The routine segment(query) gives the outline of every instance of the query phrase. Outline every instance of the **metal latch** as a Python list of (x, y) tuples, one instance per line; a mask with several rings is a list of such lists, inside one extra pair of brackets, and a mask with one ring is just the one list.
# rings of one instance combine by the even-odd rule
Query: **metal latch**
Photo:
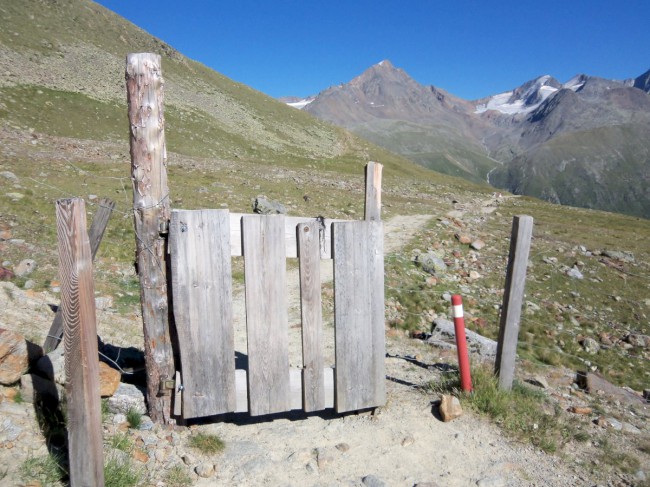
[(172, 390), (173, 392), (175, 388), (175, 380), (171, 379), (161, 379), (160, 381), (158, 394), (161, 395), (170, 395)]

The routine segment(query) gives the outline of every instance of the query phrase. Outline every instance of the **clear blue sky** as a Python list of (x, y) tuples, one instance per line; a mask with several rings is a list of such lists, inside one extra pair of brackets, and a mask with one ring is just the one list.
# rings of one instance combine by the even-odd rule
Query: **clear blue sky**
[(291, 0), (260, 1), (240, 0), (208, 1), (154, 0), (100, 0), (99, 2), (190, 57), (233, 79), (274, 97), (289, 95), (300, 96), (315, 94), (331, 85), (346, 82), (381, 60), (388, 59), (423, 84), (431, 84), (467, 99), (474, 99), (509, 90), (538, 75), (551, 74), (563, 82), (579, 73), (615, 79), (635, 77), (650, 69), (650, 1), (646, 0), (503, 0), (360, 0)]

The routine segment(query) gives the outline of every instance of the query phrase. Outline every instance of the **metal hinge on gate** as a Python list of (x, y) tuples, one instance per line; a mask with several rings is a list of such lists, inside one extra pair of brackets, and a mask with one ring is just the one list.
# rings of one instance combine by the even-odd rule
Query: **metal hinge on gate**
[[(161, 395), (170, 395), (173, 390), (174, 392), (175, 388), (175, 380), (171, 379), (161, 379), (159, 385), (159, 389), (158, 394)], [(181, 387), (183, 386), (178, 386)]]

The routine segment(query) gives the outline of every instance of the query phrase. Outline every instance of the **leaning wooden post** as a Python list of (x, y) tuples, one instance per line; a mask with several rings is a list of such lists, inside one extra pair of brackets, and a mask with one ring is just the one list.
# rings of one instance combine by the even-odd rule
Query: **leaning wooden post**
[(503, 303), (502, 308), (495, 366), (495, 372), (498, 376), (499, 387), (504, 390), (511, 390), (514, 376), (516, 353), (520, 323), (521, 311), (523, 302), (528, 258), (532, 234), (533, 218), (525, 215), (513, 217), (513, 221)]
[(364, 216), (365, 220), (381, 221), (381, 189), (383, 165), (375, 162), (368, 162), (365, 168), (365, 197)]
[[(107, 198), (102, 198), (99, 203), (98, 208), (88, 231), (91, 251), (91, 258), (94, 261), (96, 255), (111, 214), (115, 207), (115, 202)], [(45, 354), (57, 348), (63, 336), (63, 320), (60, 306), (55, 315), (53, 322), (47, 335), (43, 346)]]
[(128, 109), (130, 128), (131, 175), (133, 188), (137, 267), (139, 276), (143, 324), (149, 414), (154, 422), (169, 422), (171, 418), (171, 392), (167, 386), (175, 378), (174, 359), (170, 336), (167, 276), (167, 231), (170, 218), (169, 190), (167, 180), (163, 104), (163, 79), (161, 73), (161, 56), (149, 53), (128, 54), (126, 62), (126, 78)]
[(96, 327), (95, 304), (91, 252), (86, 226), (85, 204), (81, 198), (57, 200), (56, 205), (57, 228), (62, 301), (61, 306), (64, 326), (66, 389), (68, 420), (68, 441), (70, 484), (76, 486), (104, 485), (99, 368)]

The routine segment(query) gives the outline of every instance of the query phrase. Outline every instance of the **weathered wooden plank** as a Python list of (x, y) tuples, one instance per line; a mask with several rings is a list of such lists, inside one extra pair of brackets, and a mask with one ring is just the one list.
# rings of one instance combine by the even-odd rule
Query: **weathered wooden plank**
[[(303, 409), (302, 369), (290, 368), (290, 410), (299, 410)], [(241, 369), (237, 369), (235, 374), (236, 380), (237, 404), (235, 412), (243, 413), (248, 411), (247, 392), (247, 377), (246, 370)], [(324, 408), (334, 408), (334, 369), (330, 367), (323, 368), (322, 374), (324, 378)]]
[(290, 408), (288, 342), (288, 317), (286, 287), (285, 217), (281, 215), (263, 216), (257, 214), (242, 217), (242, 228), (245, 277), (246, 318), (248, 353), (248, 381), (249, 413), (254, 416), (284, 411)]
[(229, 237), (229, 210), (205, 210), (187, 211), (173, 210), (170, 225), (170, 240), (174, 318), (179, 341), (183, 387), (182, 411), (185, 419), (220, 414), (236, 410), (234, 331), (232, 312), (232, 279)]
[(364, 210), (365, 220), (377, 221), (381, 220), (381, 189), (383, 165), (375, 162), (369, 162), (365, 168), (365, 201)]
[(381, 221), (360, 221), (349, 223), (337, 223), (333, 224), (334, 260), (335, 338), (336, 371), (335, 406), (338, 413), (380, 406), (385, 403), (385, 383), (384, 360), (385, 354), (384, 309), (383, 231)]
[(147, 382), (148, 413), (154, 422), (167, 423), (171, 420), (171, 395), (158, 393), (162, 380), (173, 380), (175, 372), (173, 351), (170, 334), (166, 251), (167, 240), (164, 234), (170, 218), (169, 188), (167, 183), (163, 85), (160, 55), (149, 53), (133, 53), (126, 56), (126, 81), (130, 135), (131, 173), (133, 192), (134, 224), (136, 239), (136, 251), (141, 300)]
[(297, 225), (297, 232), (299, 263), (303, 353), (303, 372), (302, 376), (303, 406), (305, 412), (321, 410), (325, 407), (323, 367), (324, 363), (322, 337), (322, 314), (320, 268), (320, 224), (316, 222)]
[(523, 303), (528, 259), (532, 235), (533, 220), (531, 216), (521, 215), (513, 217), (510, 248), (507, 269), (498, 340), (495, 365), (495, 372), (498, 376), (499, 387), (504, 390), (511, 390), (514, 377), (516, 354), (520, 324), (521, 310)]
[[(298, 258), (298, 253), (296, 235), (296, 228), (297, 224), (315, 222), (319, 223), (322, 229), (320, 247), (320, 259), (331, 259), (331, 223), (348, 221), (350, 220), (286, 216), (285, 214), (285, 224), (284, 233), (286, 258)], [(231, 213), (230, 218), (231, 238), (230, 236), (232, 256), (242, 256), (241, 224), (240, 223), (242, 217), (247, 216), (247, 214), (235, 213)]]
[[(91, 259), (94, 260), (110, 217), (115, 206), (115, 202), (107, 198), (102, 198), (99, 202), (88, 233), (91, 251)], [(57, 348), (63, 336), (63, 321), (60, 307), (59, 307), (45, 340), (43, 348), (46, 353)]]
[(70, 485), (104, 485), (99, 369), (94, 292), (91, 251), (86, 228), (85, 204), (81, 198), (57, 200), (56, 209), (60, 276), (61, 280), (62, 310), (65, 340), (65, 356), (68, 438)]

